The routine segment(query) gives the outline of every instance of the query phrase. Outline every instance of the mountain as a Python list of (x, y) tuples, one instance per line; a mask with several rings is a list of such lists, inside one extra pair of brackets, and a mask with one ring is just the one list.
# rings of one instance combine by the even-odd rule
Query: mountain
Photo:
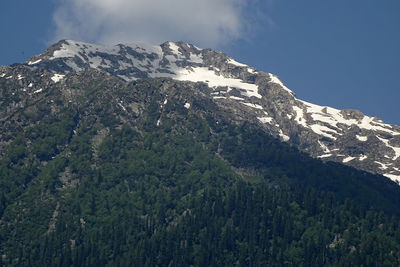
[[(210, 88), (208, 93), (215, 103), (236, 114), (244, 120), (258, 120), (262, 129), (316, 158), (338, 162), (366, 171), (384, 175), (395, 181), (400, 181), (400, 126), (386, 124), (378, 118), (366, 116), (359, 111), (350, 109), (340, 110), (334, 108), (316, 105), (296, 98), (294, 92), (287, 88), (276, 75), (263, 72), (237, 62), (225, 54), (208, 49), (201, 49), (190, 44), (167, 42), (159, 46), (150, 46), (142, 44), (120, 45), (108, 47), (67, 40), (59, 42), (40, 55), (32, 58), (25, 64), (34, 68), (43, 68), (55, 74), (64, 75), (90, 68), (97, 69), (128, 82), (143, 78), (167, 77), (181, 81), (202, 82)], [(54, 82), (64, 76), (53, 76)], [(13, 76), (4, 71), (3, 76)]]
[(25, 63), (0, 67), (0, 264), (6, 266), (298, 266), (398, 266), (400, 262), (400, 186), (379, 173), (396, 175), (398, 127), (367, 117), (356, 111), (340, 111), (327, 107), (320, 107), (300, 100), (274, 75), (262, 72), (237, 62), (225, 54), (183, 43), (168, 42), (156, 47), (135, 44), (106, 47), (72, 41), (62, 41)]

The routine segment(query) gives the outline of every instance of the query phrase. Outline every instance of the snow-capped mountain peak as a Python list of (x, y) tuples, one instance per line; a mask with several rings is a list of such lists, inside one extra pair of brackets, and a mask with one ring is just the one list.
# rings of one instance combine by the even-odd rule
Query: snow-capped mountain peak
[(386, 124), (375, 117), (369, 117), (356, 110), (339, 110), (334, 108), (316, 105), (296, 98), (295, 94), (276, 75), (257, 70), (237, 61), (223, 53), (201, 48), (181, 42), (166, 42), (157, 46), (135, 43), (104, 46), (68, 40), (64, 40), (52, 46), (44, 53), (29, 60), (26, 65), (32, 68), (43, 68), (58, 75), (52, 79), (59, 81), (70, 72), (77, 72), (89, 68), (93, 68), (128, 82), (144, 78), (169, 78), (181, 81), (198, 82), (205, 84), (209, 90), (209, 95), (215, 102), (238, 115), (241, 119), (257, 121), (263, 129), (317, 158), (339, 162), (370, 172), (382, 174), (394, 180), (400, 181), (400, 126)]

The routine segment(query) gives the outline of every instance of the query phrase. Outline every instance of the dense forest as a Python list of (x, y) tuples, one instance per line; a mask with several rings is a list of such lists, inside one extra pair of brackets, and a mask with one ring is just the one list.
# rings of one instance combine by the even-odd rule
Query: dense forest
[[(87, 95), (88, 99), (75, 109), (67, 108), (62, 110), (57, 117), (44, 117), (37, 123), (16, 134), (0, 162), (0, 222), (1, 262), (3, 266), (338, 266), (400, 266), (400, 191), (397, 185), (387, 179), (333, 163), (327, 163), (314, 159), (279, 141), (248, 122), (234, 123), (214, 113), (207, 113), (208, 105), (200, 100), (192, 99), (193, 112), (171, 100), (166, 108), (169, 115), (161, 117), (157, 107), (159, 95), (152, 95), (145, 112), (135, 123), (122, 123), (105, 104), (93, 105), (98, 96), (93, 95), (94, 87)], [(87, 112), (86, 105), (91, 105), (92, 112)]]

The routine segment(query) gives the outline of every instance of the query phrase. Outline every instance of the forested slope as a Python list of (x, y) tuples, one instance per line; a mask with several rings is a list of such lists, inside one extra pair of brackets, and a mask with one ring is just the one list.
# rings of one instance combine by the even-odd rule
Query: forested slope
[[(28, 104), (23, 109), (16, 109), (2, 134), (7, 144), (0, 161), (1, 192), (0, 223), (1, 260), (4, 266), (274, 266), (400, 266), (400, 187), (390, 180), (341, 165), (313, 159), (262, 131), (254, 121), (241, 120), (204, 97), (197, 84), (166, 79), (146, 79), (131, 83), (126, 83), (92, 70), (81, 73), (69, 75), (65, 83), (50, 88), (44, 97), (26, 100)], [(11, 128), (12, 122), (18, 122), (19, 127)]]

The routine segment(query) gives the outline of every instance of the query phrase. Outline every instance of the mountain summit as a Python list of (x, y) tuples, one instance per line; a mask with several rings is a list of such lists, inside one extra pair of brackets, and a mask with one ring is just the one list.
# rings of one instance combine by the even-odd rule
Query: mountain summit
[[(400, 126), (387, 124), (375, 117), (366, 116), (357, 110), (350, 109), (340, 110), (325, 106), (321, 106), (297, 99), (295, 94), (274, 74), (263, 72), (239, 62), (223, 53), (207, 49), (201, 49), (193, 45), (180, 42), (166, 42), (159, 46), (151, 46), (143, 44), (133, 44), (110, 46), (104, 46), (68, 40), (63, 40), (52, 46), (42, 54), (32, 58), (25, 63), (32, 68), (43, 68), (53, 73), (52, 79), (56, 82), (69, 73), (91, 68), (96, 69), (129, 82), (144, 78), (153, 78), (162, 77), (205, 84), (208, 89), (208, 95), (218, 104), (236, 115), (242, 120), (258, 121), (261, 128), (271, 134), (309, 154), (313, 157), (328, 161), (338, 162), (373, 173), (381, 174), (395, 181), (400, 181)], [(4, 69), (0, 77), (11, 78), (10, 74)]]

